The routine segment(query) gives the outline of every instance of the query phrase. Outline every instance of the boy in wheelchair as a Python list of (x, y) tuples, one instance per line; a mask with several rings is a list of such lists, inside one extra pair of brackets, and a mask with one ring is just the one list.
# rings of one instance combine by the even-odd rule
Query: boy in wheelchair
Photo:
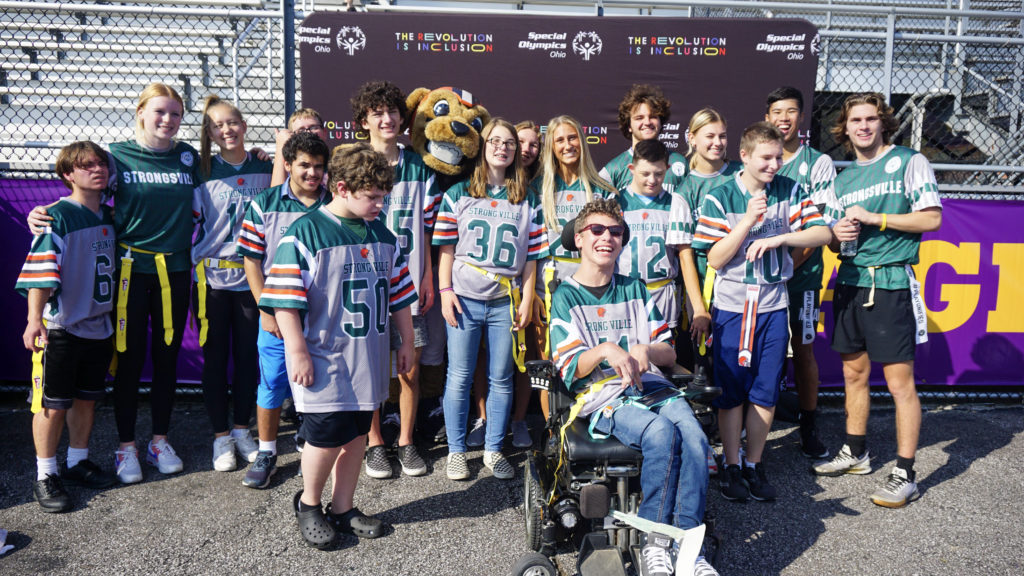
[[(706, 436), (688, 404), (657, 368), (676, 362), (668, 325), (651, 301), (642, 281), (614, 274), (616, 261), (629, 234), (616, 200), (595, 200), (588, 203), (574, 221), (574, 241), (581, 255), (580, 269), (560, 285), (552, 301), (550, 331), (553, 361), (563, 381), (573, 394), (580, 395), (568, 418), (589, 418), (592, 437), (610, 436), (643, 454), (640, 480), (643, 496), (636, 513), (642, 518), (688, 530), (703, 523), (708, 477)], [(694, 567), (696, 574), (718, 574), (701, 556)], [(654, 551), (645, 549), (644, 558)]]

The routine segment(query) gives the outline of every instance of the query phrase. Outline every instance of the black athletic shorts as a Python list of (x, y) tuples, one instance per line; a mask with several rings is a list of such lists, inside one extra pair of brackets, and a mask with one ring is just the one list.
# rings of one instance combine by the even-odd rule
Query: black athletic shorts
[(834, 294), (833, 306), (835, 322), (831, 346), (837, 353), (846, 354), (866, 351), (871, 361), (885, 363), (913, 361), (915, 356), (915, 336), (916, 326), (909, 289), (891, 290), (875, 288), (874, 305), (868, 308), (862, 305), (869, 301), (871, 288), (837, 284)]
[(43, 393), (42, 404), (45, 408), (66, 410), (71, 407), (74, 399), (91, 400), (101, 400), (105, 393), (105, 380), (113, 352), (112, 339), (108, 338), (100, 340), (81, 338), (61, 329), (49, 330), (46, 337), (48, 342), (43, 355)]
[(299, 435), (310, 445), (321, 448), (335, 448), (343, 446), (355, 439), (368, 433), (372, 422), (373, 411), (341, 411), (322, 413), (303, 413)]

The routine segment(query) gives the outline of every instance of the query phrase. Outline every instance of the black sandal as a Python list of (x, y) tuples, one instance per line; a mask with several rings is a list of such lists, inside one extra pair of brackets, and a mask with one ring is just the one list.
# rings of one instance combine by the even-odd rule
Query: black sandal
[(293, 504), (298, 525), (301, 533), (306, 543), (319, 549), (325, 549), (331, 546), (336, 536), (336, 531), (319, 507), (305, 511), (300, 511), (300, 498), (304, 491), (300, 490), (294, 497)]
[(340, 532), (354, 535), (360, 538), (365, 538), (370, 539), (377, 538), (383, 535), (385, 528), (384, 523), (380, 520), (371, 516), (367, 516), (363, 514), (355, 507), (342, 514), (336, 514), (331, 512), (331, 504), (328, 504), (326, 510), (326, 516), (335, 529)]

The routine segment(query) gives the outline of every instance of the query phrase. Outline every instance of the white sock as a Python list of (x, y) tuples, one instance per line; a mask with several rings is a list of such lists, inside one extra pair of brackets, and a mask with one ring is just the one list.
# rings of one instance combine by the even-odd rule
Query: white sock
[(249, 432), (249, 428), (232, 428), (230, 434), (231, 438), (238, 438), (246, 436)]
[(69, 446), (67, 453), (67, 467), (72, 468), (80, 462), (88, 458), (89, 451), (88, 448), (77, 449)]
[(744, 467), (753, 469), (754, 468), (755, 468), (758, 463), (748, 461), (744, 457), (743, 462)]
[(277, 440), (269, 441), (265, 441), (261, 439), (259, 442), (259, 451), (268, 451), (275, 455), (277, 454)]
[(57, 460), (56, 456), (48, 458), (41, 458), (37, 456), (37, 481), (45, 479), (47, 475), (51, 474), (55, 476), (59, 475)]

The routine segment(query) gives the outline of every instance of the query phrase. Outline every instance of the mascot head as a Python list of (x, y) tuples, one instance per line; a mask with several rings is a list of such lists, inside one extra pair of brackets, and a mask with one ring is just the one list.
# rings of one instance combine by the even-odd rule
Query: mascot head
[(426, 164), (436, 172), (452, 176), (457, 176), (469, 170), (481, 147), (479, 132), (490, 119), (489, 111), (474, 102), (471, 93), (456, 88), (445, 87), (436, 89), (417, 88), (406, 99), (407, 108), (410, 118), (407, 122), (413, 147), (421, 156)]

